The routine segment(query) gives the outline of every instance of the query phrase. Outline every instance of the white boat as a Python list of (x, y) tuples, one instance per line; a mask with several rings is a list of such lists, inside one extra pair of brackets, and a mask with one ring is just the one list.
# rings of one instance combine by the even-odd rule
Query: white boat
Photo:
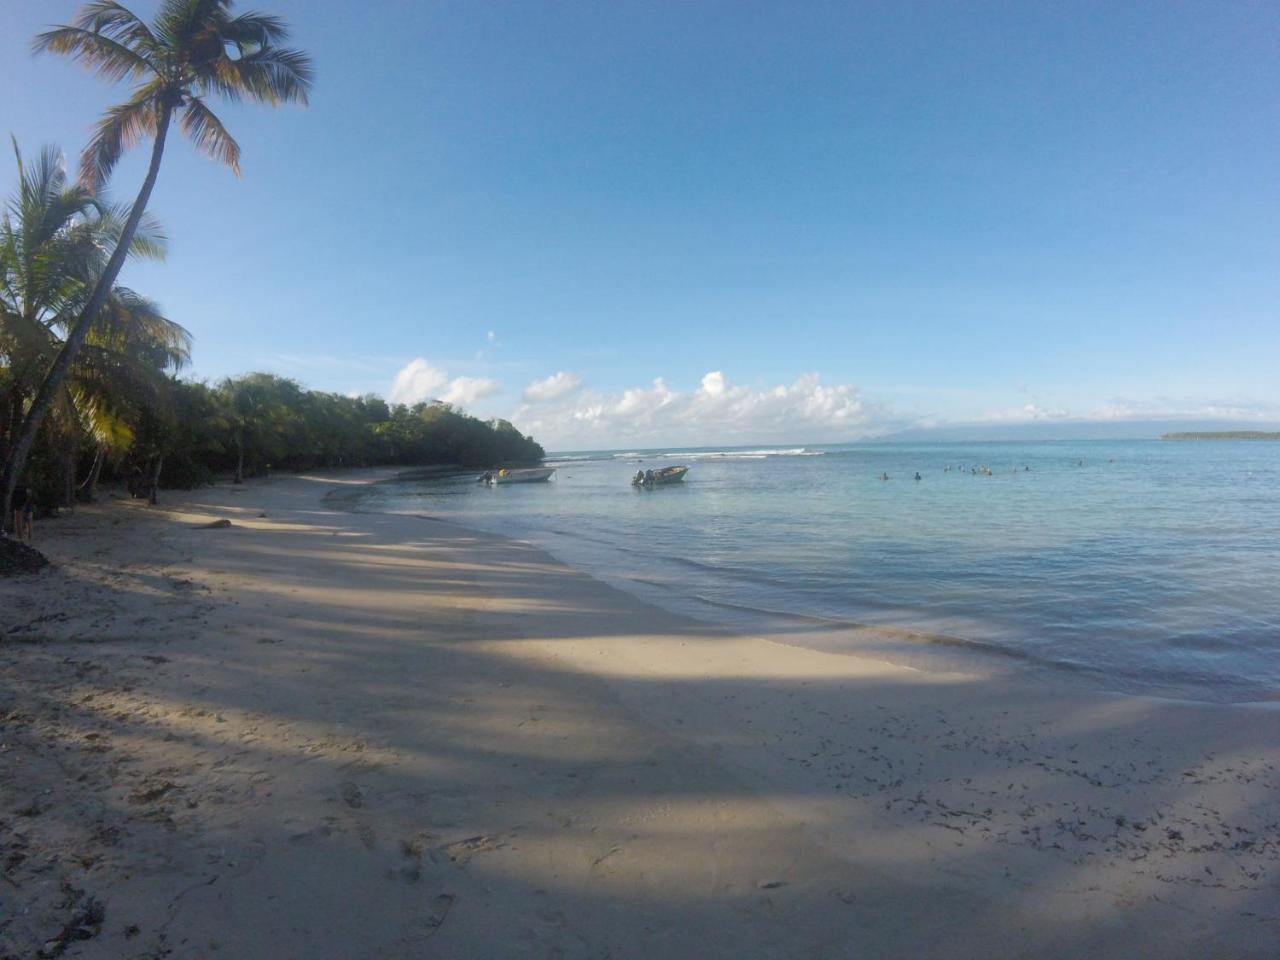
[(548, 481), (557, 470), (552, 467), (540, 467), (536, 468), (525, 468), (503, 469), (487, 473), (480, 479), (491, 485)]

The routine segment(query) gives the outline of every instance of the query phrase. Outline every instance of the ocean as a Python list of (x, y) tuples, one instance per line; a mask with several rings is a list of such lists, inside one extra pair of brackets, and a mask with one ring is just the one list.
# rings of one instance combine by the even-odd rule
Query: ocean
[[(837, 653), (857, 653), (914, 666), (1053, 675), (1066, 681), (1132, 693), (1231, 702), (1280, 699), (1280, 441), (1129, 441), (858, 444), (791, 448), (591, 451), (548, 457), (559, 468), (552, 482), (489, 488), (470, 476), (380, 483), (367, 494), (361, 509), (432, 516), (532, 542), (569, 564), (664, 607), (719, 624)], [(687, 463), (688, 479), (677, 486), (643, 490), (628, 483), (635, 470)], [(890, 628), (872, 638), (843, 629), (852, 623)]]

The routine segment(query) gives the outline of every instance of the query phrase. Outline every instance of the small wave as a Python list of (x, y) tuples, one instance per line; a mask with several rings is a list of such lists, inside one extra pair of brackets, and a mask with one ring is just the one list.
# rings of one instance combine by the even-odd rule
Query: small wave
[(615, 452), (606, 456), (592, 456), (579, 459), (641, 460), (648, 459), (701, 460), (716, 459), (763, 459), (773, 457), (795, 457), (824, 456), (827, 451), (804, 448), (762, 448), (756, 449), (661, 450)]
[(683, 451), (667, 452), (653, 455), (662, 458), (695, 460), (704, 459), (763, 459), (774, 457), (822, 456), (826, 451), (816, 451), (805, 448), (789, 448), (782, 449)]
[(704, 595), (695, 593), (693, 597), (701, 603), (709, 606), (813, 626), (820, 626), (833, 631), (845, 631), (875, 634), (884, 638), (904, 643), (934, 645), (961, 648), (981, 653), (1075, 670), (1074, 664), (1035, 656), (1027, 651), (1000, 643), (967, 638), (893, 625), (870, 623), (811, 614), (804, 614), (713, 599)]

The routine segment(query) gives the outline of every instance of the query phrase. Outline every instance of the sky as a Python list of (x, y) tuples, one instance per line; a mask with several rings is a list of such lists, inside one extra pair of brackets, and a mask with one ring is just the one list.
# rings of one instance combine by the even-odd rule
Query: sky
[[(192, 376), (209, 379), (266, 369), (320, 390), (453, 402), (481, 417), (504, 416), (554, 449), (640, 445), (837, 442), (919, 426), (1162, 419), (1277, 422), (1280, 406), (1280, 4), (1257, 2), (875, 2), (383, 0), (257, 0), (237, 6), (283, 14), (317, 68), (310, 108), (219, 107), (243, 151), (241, 180), (172, 136), (151, 206), (171, 237), (165, 264), (130, 264), (120, 281), (154, 298), (196, 337)], [(75, 17), (77, 0), (0, 0), (0, 124), (28, 153), (55, 142), (73, 166), (96, 117), (127, 94), (60, 57), (29, 54), (34, 33)], [(120, 164), (111, 193), (129, 199), (144, 174), (145, 149)], [(13, 190), (14, 160), (0, 155), (0, 189)], [(132, 0), (131, 9), (149, 17), (156, 0)]]

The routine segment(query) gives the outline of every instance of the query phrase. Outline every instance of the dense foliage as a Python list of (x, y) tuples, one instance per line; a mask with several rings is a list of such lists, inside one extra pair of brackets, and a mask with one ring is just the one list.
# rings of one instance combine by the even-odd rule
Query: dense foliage
[(504, 420), (483, 421), (438, 402), (391, 406), (375, 395), (356, 397), (307, 390), (292, 380), (265, 373), (254, 373), (212, 386), (198, 382), (173, 381), (170, 385), (171, 404), (162, 412), (153, 411), (146, 420), (129, 470), (142, 466), (135, 461), (163, 457), (162, 485), (194, 486), (219, 473), (250, 477), (271, 470), (388, 465), (450, 465), (485, 468), (500, 464), (537, 462), (545, 455), (542, 447)]

